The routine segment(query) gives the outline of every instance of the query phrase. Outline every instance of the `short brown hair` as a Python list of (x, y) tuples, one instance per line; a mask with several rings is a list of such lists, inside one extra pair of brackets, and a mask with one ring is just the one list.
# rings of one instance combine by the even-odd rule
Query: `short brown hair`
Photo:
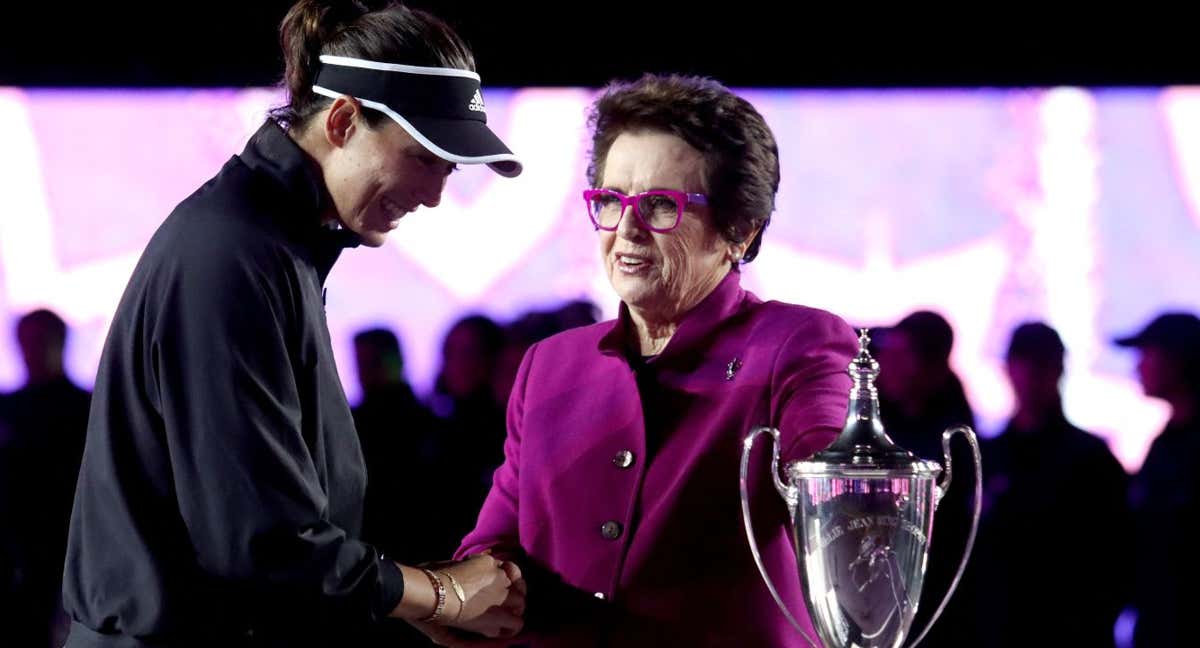
[(591, 108), (588, 123), (593, 135), (587, 180), (594, 188), (603, 174), (604, 162), (613, 142), (624, 132), (648, 129), (678, 136), (705, 156), (705, 187), (716, 227), (728, 241), (742, 243), (758, 229), (758, 234), (746, 249), (742, 261), (748, 262), (754, 259), (760, 249), (762, 234), (770, 220), (780, 180), (778, 150), (773, 134), (763, 118), (752, 105), (712, 79), (693, 76), (646, 74), (634, 82), (611, 82)]

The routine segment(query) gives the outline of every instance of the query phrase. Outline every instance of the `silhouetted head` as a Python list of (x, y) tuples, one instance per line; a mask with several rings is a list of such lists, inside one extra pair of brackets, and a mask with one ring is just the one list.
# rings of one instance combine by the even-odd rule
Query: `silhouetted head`
[(36, 384), (59, 378), (64, 375), (63, 357), (67, 333), (67, 327), (64, 321), (53, 312), (45, 309), (39, 309), (24, 316), (18, 321), (16, 332), (18, 341), (27, 370), (28, 383)]
[(1169, 401), (1185, 398), (1200, 399), (1200, 318), (1189, 312), (1168, 312), (1158, 316), (1136, 334), (1115, 339), (1118, 346), (1136, 348), (1139, 352), (1138, 374), (1147, 396), (1165, 399)]
[(1018, 409), (1035, 412), (1045, 412), (1058, 406), (1061, 401), (1059, 386), (1064, 370), (1065, 348), (1059, 335), (1052, 327), (1040, 322), (1028, 322), (1020, 325), (1013, 331), (1006, 356), (1006, 369), (1017, 403)]
[(364, 394), (380, 388), (405, 382), (404, 371), (404, 355), (398, 338), (391, 330), (383, 328), (375, 328), (359, 332), (354, 337), (354, 347), (360, 385)]

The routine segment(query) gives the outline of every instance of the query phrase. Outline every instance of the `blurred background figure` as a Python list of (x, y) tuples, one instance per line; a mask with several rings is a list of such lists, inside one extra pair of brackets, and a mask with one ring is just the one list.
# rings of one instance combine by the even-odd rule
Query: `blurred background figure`
[[(959, 595), (970, 600), (979, 631), (972, 645), (983, 647), (1078, 645), (1100, 648), (1114, 646), (1114, 625), (1131, 592), (1132, 568), (1113, 558), (1127, 553), (1132, 537), (1130, 512), (1125, 499), (1128, 477), (1104, 441), (1072, 425), (1064, 414), (1059, 386), (1064, 372), (1065, 348), (1057, 331), (1042, 322), (1022, 323), (1013, 331), (1006, 355), (1006, 370), (1016, 400), (1015, 410), (999, 437), (983, 441), (985, 484), (984, 514), (963, 590)], [(1047, 614), (1047, 622), (1031, 625), (1030, 614)]]
[(576, 300), (566, 303), (553, 313), (559, 327), (559, 332), (578, 327), (594, 324), (600, 322), (600, 310), (596, 304), (588, 300)]
[[(403, 563), (416, 564), (450, 557), (462, 536), (470, 530), (491, 484), (492, 473), (502, 462), (505, 431), (505, 409), (515, 376), (526, 350), (535, 343), (558, 332), (598, 321), (598, 306), (580, 299), (549, 310), (529, 310), (504, 327), (480, 313), (457, 319), (444, 336), (441, 365), (429, 408), (416, 396), (406, 377), (403, 348), (396, 334), (387, 328), (364, 329), (354, 335), (354, 350), (363, 400), (352, 410), (368, 473), (362, 538)], [(404, 623), (384, 621), (365, 636), (355, 638), (361, 645), (394, 647), (431, 646), (430, 641)], [(413, 533), (411, 510), (422, 523), (419, 532)], [(429, 484), (438, 484), (438, 498), (429, 498)]]
[(506, 433), (506, 406), (518, 368), (526, 350), (535, 343), (562, 331), (598, 321), (598, 307), (590, 301), (577, 300), (546, 310), (526, 310), (505, 327), (483, 314), (467, 315), (456, 321), (447, 332), (442, 347), (442, 362), (430, 401), (431, 407), (437, 419), (433, 457), (436, 464), (458, 476), (447, 496), (454, 502), (445, 508), (445, 533), (438, 532), (439, 557), (453, 551), (462, 537), (473, 528), (477, 514), (492, 484), (493, 471), (505, 460), (503, 446)]
[(1187, 646), (1196, 644), (1195, 632), (1191, 629), (1192, 591), (1200, 578), (1200, 562), (1196, 561), (1193, 525), (1200, 515), (1200, 474), (1195, 463), (1200, 453), (1200, 318), (1191, 313), (1172, 312), (1159, 315), (1137, 334), (1117, 339), (1116, 344), (1138, 350), (1137, 372), (1145, 394), (1164, 401), (1172, 408), (1168, 423), (1152, 444), (1130, 490), (1130, 503), (1134, 509), (1137, 534), (1135, 608), (1137, 616), (1133, 642), (1137, 648)]
[(65, 322), (56, 314), (42, 308), (20, 318), (15, 331), (26, 370), (25, 386), (5, 398), (0, 410), (0, 545), (5, 555), (0, 560), (0, 587), (8, 591), (0, 596), (5, 605), (0, 610), (6, 645), (35, 647), (60, 646), (65, 639), (67, 623), (61, 610), (61, 579), (73, 497), (86, 433), (90, 394), (72, 383), (64, 372), (63, 361), (68, 331)]
[(534, 344), (555, 334), (570, 329), (600, 322), (600, 309), (595, 303), (583, 299), (567, 302), (555, 309), (544, 311), (533, 310), (525, 312), (504, 328), (504, 341), (493, 371), (493, 393), (497, 403), (507, 403), (521, 361), (527, 349)]
[(953, 330), (945, 318), (931, 311), (917, 311), (906, 316), (893, 327), (880, 331), (875, 342), (881, 370), (878, 380), (882, 417), (888, 434), (900, 445), (927, 459), (942, 460), (941, 435), (946, 428), (956, 425), (975, 425), (974, 415), (966, 397), (962, 382), (949, 365), (954, 338)]
[(445, 420), (486, 421), (488, 427), (495, 427), (497, 418), (503, 419), (503, 415), (495, 412), (498, 406), (489, 387), (492, 372), (504, 339), (504, 329), (491, 318), (481, 314), (470, 314), (456, 321), (443, 337), (441, 365), (434, 386), (431, 402), (438, 417)]
[[(895, 326), (873, 332), (875, 353), (880, 366), (878, 381), (881, 417), (886, 431), (895, 442), (922, 458), (945, 463), (941, 442), (943, 432), (952, 426), (967, 425), (975, 430), (975, 418), (961, 381), (949, 364), (955, 335), (948, 321), (938, 313), (922, 310), (906, 315)], [(965, 547), (970, 523), (974, 480), (971, 455), (966, 444), (956, 438), (952, 456), (955, 467), (955, 481), (937, 509), (937, 520), (920, 605), (912, 627), (916, 633), (926, 625), (949, 588)], [(974, 633), (969, 607), (962, 597), (955, 596), (921, 645), (932, 647), (966, 645)]]
[(505, 434), (505, 401), (498, 399), (493, 389), (493, 376), (504, 341), (504, 330), (497, 322), (482, 314), (471, 314), (456, 321), (447, 332), (442, 345), (442, 362), (431, 399), (432, 408), (438, 419), (438, 438), (439, 452), (447, 463), (453, 465), (457, 477), (453, 482), (453, 505), (446, 508), (456, 513), (453, 528), (445, 538), (446, 546), (451, 553), (457, 546), (456, 541), (469, 530), (491, 484), (491, 473), (503, 462), (503, 445)]
[(397, 511), (424, 511), (417, 519), (431, 519), (435, 509), (424, 495), (424, 490), (434, 477), (433, 464), (436, 458), (433, 437), (435, 422), (431, 412), (415, 395), (405, 376), (404, 357), (399, 339), (390, 329), (375, 328), (357, 332), (354, 337), (354, 347), (362, 400), (352, 411), (368, 472), (364, 511), (363, 539), (406, 564), (421, 562), (436, 556), (423, 533), (413, 533), (408, 516), (398, 515)]
[[(358, 331), (352, 339), (362, 399), (352, 411), (367, 470), (362, 539), (386, 555), (406, 564), (417, 564), (446, 556), (442, 502), (428, 498), (429, 485), (444, 480), (436, 440), (436, 422), (432, 413), (415, 394), (406, 377), (404, 355), (400, 340), (392, 330), (380, 327)], [(426, 637), (408, 624), (396, 619), (385, 619), (354, 639), (357, 646), (400, 648), (433, 645)], [(414, 520), (421, 520), (420, 529), (414, 529)]]
[(16, 548), (13, 543), (15, 536), (13, 529), (15, 519), (14, 515), (9, 509), (13, 504), (13, 492), (9, 477), (8, 458), (8, 448), (12, 433), (9, 428), (8, 395), (0, 392), (0, 624), (7, 628), (14, 623), (14, 615), (17, 610), (14, 600), (17, 574), (16, 561)]

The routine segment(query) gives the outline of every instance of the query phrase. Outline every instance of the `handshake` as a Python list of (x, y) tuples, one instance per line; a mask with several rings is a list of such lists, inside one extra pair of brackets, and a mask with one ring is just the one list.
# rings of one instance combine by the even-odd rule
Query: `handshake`
[(402, 567), (406, 582), (405, 598), (411, 601), (409, 606), (402, 603), (401, 607), (409, 607), (427, 596), (432, 589), (432, 600), (421, 606), (426, 615), (406, 619), (437, 644), (454, 648), (466, 648), (486, 646), (507, 646), (522, 627), (525, 608), (526, 583), (519, 568), (513, 563), (500, 560), (485, 552), (460, 561), (427, 564), (417, 568)]

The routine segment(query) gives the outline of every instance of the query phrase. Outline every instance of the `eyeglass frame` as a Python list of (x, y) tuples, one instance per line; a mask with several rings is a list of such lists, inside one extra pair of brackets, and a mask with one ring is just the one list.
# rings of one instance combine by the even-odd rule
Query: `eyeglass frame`
[[(611, 232), (617, 230), (628, 208), (632, 206), (634, 214), (640, 224), (649, 231), (659, 233), (667, 233), (677, 228), (682, 220), (683, 213), (689, 204), (708, 206), (707, 195), (666, 189), (657, 189), (630, 195), (611, 189), (602, 189), (594, 188), (585, 190), (582, 194), (589, 217), (596, 229)], [(637, 203), (645, 196), (661, 195), (673, 198), (677, 206), (677, 212), (675, 221), (670, 227), (658, 228), (651, 226), (642, 216)], [(614, 225), (610, 227), (602, 226), (592, 212), (591, 205), (594, 197), (605, 194), (612, 195), (621, 201), (621, 213)]]

